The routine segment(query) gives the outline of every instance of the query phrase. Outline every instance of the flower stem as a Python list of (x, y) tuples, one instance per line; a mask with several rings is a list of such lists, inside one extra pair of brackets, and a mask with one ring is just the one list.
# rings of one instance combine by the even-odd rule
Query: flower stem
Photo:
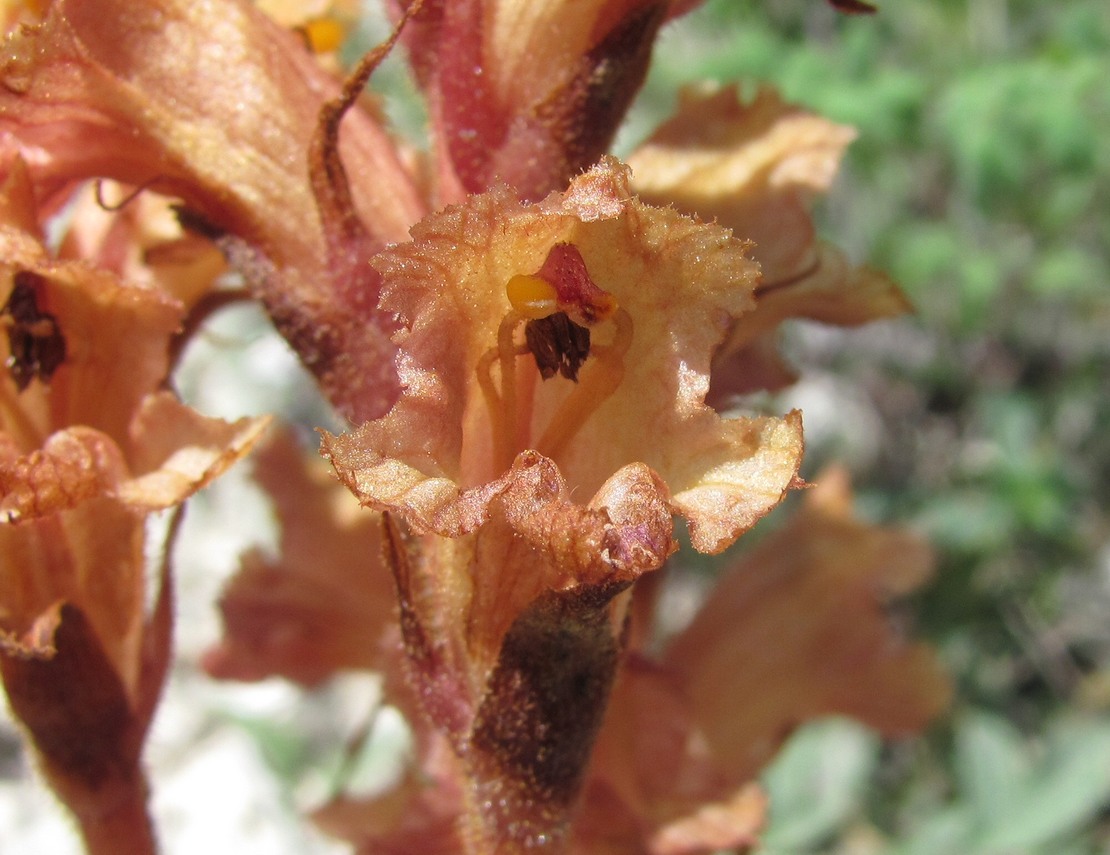
[(78, 815), (81, 833), (88, 855), (115, 855), (125, 852), (129, 855), (156, 855), (158, 848), (153, 825), (147, 807), (147, 785), (139, 775), (123, 792), (115, 792), (111, 804), (103, 805), (101, 810), (85, 811)]

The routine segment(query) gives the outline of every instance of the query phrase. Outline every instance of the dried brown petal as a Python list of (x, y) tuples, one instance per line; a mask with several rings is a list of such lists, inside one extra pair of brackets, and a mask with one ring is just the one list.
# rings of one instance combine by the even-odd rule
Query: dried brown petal
[(916, 732), (947, 706), (952, 687), (930, 647), (902, 639), (884, 612), (888, 601), (920, 584), (931, 572), (934, 557), (926, 544), (909, 532), (872, 526), (852, 517), (846, 478), (830, 473), (784, 528), (765, 539), (726, 574), (692, 624), (668, 646), (664, 662), (683, 677), (683, 685), (719, 764), (745, 779), (753, 777), (787, 733), (800, 722), (820, 715), (849, 714), (890, 735)]
[(219, 606), (224, 620), (224, 638), (204, 656), (204, 667), (214, 676), (225, 679), (256, 680), (277, 674), (306, 685), (315, 685), (343, 669), (372, 668), (379, 664), (381, 639), (385, 627), (394, 624), (393, 585), (381, 560), (380, 518), (362, 509), (316, 456), (309, 459), (289, 434), (281, 431), (254, 456), (255, 477), (272, 498), (281, 528), (280, 557), (276, 561), (254, 551), (244, 556), (240, 570), (221, 595)]

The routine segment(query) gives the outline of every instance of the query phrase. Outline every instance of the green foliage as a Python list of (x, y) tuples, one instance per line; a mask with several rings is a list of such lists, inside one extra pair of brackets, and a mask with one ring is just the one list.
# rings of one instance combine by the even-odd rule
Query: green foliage
[[(942, 852), (964, 855), (1055, 855), (1093, 851), (1082, 840), (1084, 831), (1110, 798), (1110, 721), (1068, 715), (1051, 721), (1043, 738), (1032, 743), (1001, 716), (983, 711), (969, 711), (957, 719), (953, 743), (954, 791), (950, 798), (916, 803), (914, 817), (902, 835), (885, 834), (869, 824), (865, 816), (869, 782), (880, 769), (880, 741), (860, 725), (841, 719), (829, 719), (803, 728), (777, 757), (762, 779), (772, 799), (771, 823), (757, 855), (797, 855), (801, 853), (851, 850), (888, 855), (935, 855)], [(849, 845), (837, 835), (847, 828)]]
[(890, 849), (891, 855), (924, 855), (941, 851), (960, 852), (969, 855), (1002, 855), (1013, 852), (1052, 855), (1063, 851), (1085, 851), (1077, 838), (1110, 797), (1110, 722), (1067, 718), (1052, 722), (1041, 746), (1031, 747), (1023, 736), (1000, 716), (973, 711), (958, 722), (955, 745), (956, 770), (959, 799), (921, 822), (907, 841)]
[(784, 855), (789, 852), (806, 851), (833, 837), (835, 832), (858, 814), (879, 758), (879, 740), (864, 727), (847, 719), (829, 719), (806, 727), (794, 736), (766, 771), (763, 782), (772, 798), (769, 828), (763, 837), (761, 855)]

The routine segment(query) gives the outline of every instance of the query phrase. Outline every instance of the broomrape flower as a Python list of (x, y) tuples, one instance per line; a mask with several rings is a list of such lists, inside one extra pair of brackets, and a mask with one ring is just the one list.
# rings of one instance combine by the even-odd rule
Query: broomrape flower
[[(619, 680), (621, 660), (644, 631), (632, 590), (676, 549), (672, 517), (682, 516), (696, 550), (722, 552), (800, 483), (801, 416), (724, 418), (706, 402), (786, 381), (768, 338), (785, 316), (853, 323), (905, 309), (892, 285), (817, 245), (803, 203), (828, 183), (848, 133), (764, 95), (745, 107), (733, 95), (689, 97), (677, 124), (664, 127), (634, 159), (635, 175), (604, 152), (644, 74), (658, 27), (692, 4), (645, 0), (396, 3), (398, 30), (339, 85), (309, 51), (328, 51), (326, 11), (313, 8), (292, 33), (238, 0), (55, 0), (43, 23), (8, 42), (0, 93), (1, 165), (19, 163), (40, 212), (57, 211), (80, 180), (105, 176), (179, 198), (178, 221), (217, 246), (353, 428), (322, 442), (339, 479), (362, 504), (383, 513), (381, 535), (359, 526), (339, 532), (329, 512), (298, 515), (292, 495), (326, 501), (283, 451), (267, 452), (266, 475), (285, 525), (282, 563), (250, 555), (222, 601), (228, 638), (205, 659), (212, 673), (249, 679), (276, 672), (310, 685), (341, 667), (381, 667), (398, 703), (415, 722), (421, 770), (362, 815), (371, 828), (353, 840), (391, 851), (515, 852), (525, 850), (694, 852), (751, 839), (762, 817), (762, 798), (746, 784), (759, 762), (747, 757), (722, 772), (688, 749), (720, 724), (644, 679), (644, 658)], [(656, 789), (637, 796), (621, 784), (619, 768), (643, 762), (602, 742), (596, 770), (587, 767), (614, 682), (619, 687), (606, 734), (639, 714), (628, 687), (642, 685), (679, 743), (675, 802)], [(20, 263), (8, 309), (21, 334), (13, 381), (57, 385), (77, 340), (49, 288), (30, 288)], [(430, 110), (431, 150), (425, 157), (406, 150), (357, 99), (370, 73), (400, 39)], [(132, 406), (108, 432), (126, 462), (105, 488), (110, 499), (149, 508), (172, 504), (220, 468), (212, 459), (157, 502), (146, 494), (167, 479), (159, 461), (144, 469)], [(613, 845), (588, 808), (572, 829), (584, 785), (628, 821)], [(400, 603), (398, 627), (379, 608), (353, 612), (341, 598), (369, 601), (387, 570)], [(54, 510), (44, 490), (11, 500), (17, 516)], [(323, 823), (350, 830), (352, 803), (336, 803), (319, 814)], [(682, 134), (693, 116), (718, 143), (711, 151)], [(776, 715), (778, 738), (821, 704)], [(232, 448), (246, 449), (257, 424), (233, 430)], [(334, 536), (331, 549), (316, 550), (309, 528)], [(142, 354), (143, 370), (164, 378), (166, 364)], [(359, 576), (380, 541), (385, 565)], [(151, 391), (136, 376), (127, 387), (137, 402)], [(758, 727), (739, 740), (773, 741)], [(180, 310), (165, 309), (167, 329), (180, 322)], [(659, 668), (683, 672), (679, 654)], [(713, 662), (693, 671), (721, 675)]]
[(757, 270), (728, 231), (640, 203), (629, 194), (627, 169), (605, 159), (560, 193), (527, 205), (506, 189), (476, 196), (413, 227), (413, 240), (379, 254), (373, 261), (384, 277), (383, 308), (396, 312), (403, 325), (398, 363), (404, 394), (388, 415), (340, 437), (325, 435), (324, 450), (342, 479), (365, 504), (393, 513), (423, 538), (418, 559), (405, 557), (405, 540), (395, 534), (394, 556), (408, 656), (429, 714), (454, 741), (471, 785), (473, 852), (562, 840), (615, 670), (622, 613), (618, 595), (642, 574), (657, 569), (674, 549), (671, 514), (685, 516), (695, 547), (718, 553), (780, 501), (796, 480), (802, 447), (800, 417), (723, 419), (705, 404), (710, 358), (731, 317), (749, 307)]
[(169, 343), (183, 316), (183, 304), (164, 290), (119, 278), (106, 256), (97, 267), (84, 258), (52, 257), (42, 245), (35, 201), (23, 162), (16, 160), (7, 176), (0, 216), (0, 355), (6, 369), (0, 373), (0, 671), (12, 710), (26, 730), (47, 780), (78, 820), (91, 852), (153, 851), (153, 835), (145, 813), (146, 787), (138, 756), (168, 668), (172, 623), (172, 599), (168, 559), (163, 563), (154, 610), (146, 614), (146, 515), (179, 504), (247, 452), (266, 423), (250, 418), (233, 423), (201, 417), (158, 388), (168, 371)]

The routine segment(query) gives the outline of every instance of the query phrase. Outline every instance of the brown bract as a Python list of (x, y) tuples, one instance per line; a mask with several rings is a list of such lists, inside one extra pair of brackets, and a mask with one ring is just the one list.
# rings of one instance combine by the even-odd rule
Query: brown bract
[(837, 325), (852, 326), (910, 311), (909, 303), (891, 279), (871, 268), (852, 266), (839, 249), (818, 240), (809, 210), (812, 198), (828, 189), (855, 131), (782, 101), (774, 89), (762, 88), (750, 103), (741, 102), (736, 86), (691, 88), (683, 91), (678, 112), (629, 157), (635, 191), (652, 204), (673, 204), (680, 210), (713, 220), (756, 243), (752, 255), (761, 266), (762, 278), (756, 290), (757, 309), (736, 320), (714, 363), (711, 401), (716, 405), (730, 395), (784, 386), (796, 378), (777, 355), (771, 337), (785, 318), (804, 318)]
[[(349, 174), (374, 177), (351, 187), (357, 232), (320, 196), (326, 189), (310, 182), (308, 154), (322, 104), (339, 93), (339, 84), (322, 69), (297, 35), (282, 29), (247, 2), (232, 0), (157, 0), (137, 4), (128, 0), (58, 0), (42, 25), (14, 35), (6, 45), (0, 77), (0, 169), (6, 169), (16, 151), (27, 161), (39, 202), (54, 210), (77, 179), (109, 177), (178, 197), (221, 238), (221, 245), (262, 298), (275, 321), (339, 408), (357, 420), (385, 411), (396, 389), (389, 341), (390, 319), (377, 312), (377, 276), (364, 264), (368, 255), (388, 241), (400, 239), (425, 208), (389, 136), (367, 113), (355, 108), (344, 118), (340, 151)], [(313, 169), (327, 172), (318, 148)]]

